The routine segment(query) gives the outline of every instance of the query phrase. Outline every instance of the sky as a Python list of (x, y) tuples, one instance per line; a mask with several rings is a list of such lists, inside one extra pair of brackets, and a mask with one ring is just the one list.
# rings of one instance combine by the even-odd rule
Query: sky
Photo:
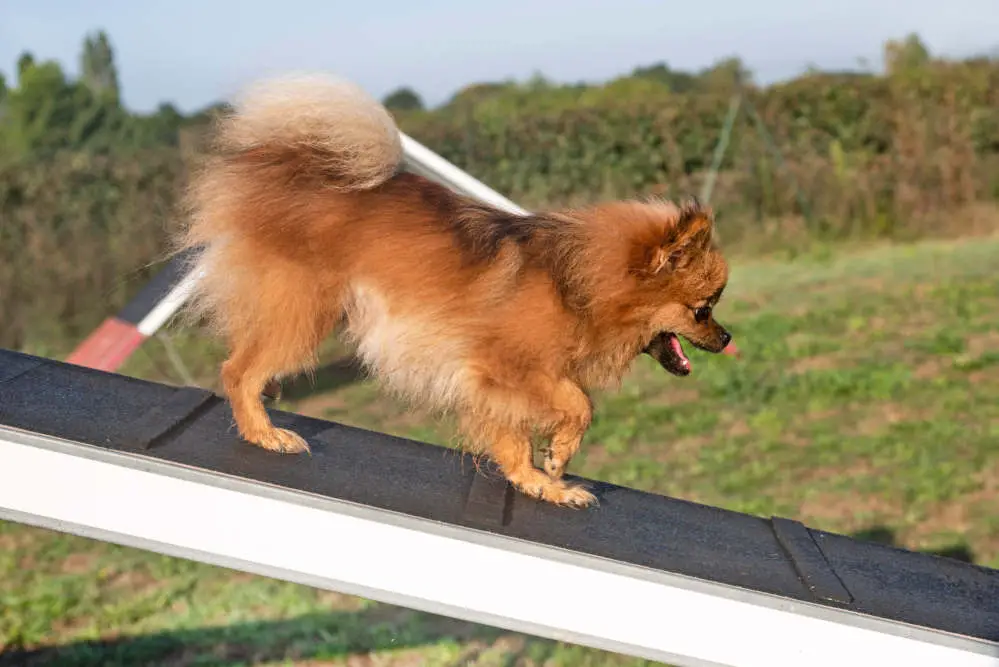
[(379, 98), (403, 84), (414, 88), (429, 105), (437, 105), (468, 83), (510, 79), (525, 80), (537, 71), (556, 81), (602, 81), (631, 71), (636, 66), (665, 61), (675, 68), (697, 70), (731, 54), (741, 57), (761, 84), (793, 77), (812, 65), (825, 69), (858, 69), (860, 58), (879, 69), (883, 42), (916, 31), (935, 55), (958, 56), (999, 52), (999, 2), (995, 0), (824, 0), (719, 0), (711, 2), (632, 0), (348, 0), (172, 0), (168, 2), (133, 0), (0, 0), (0, 69), (13, 81), (16, 59), (26, 49), (38, 60), (56, 59), (75, 77), (82, 38), (90, 31), (106, 29), (114, 47), (125, 104), (134, 111), (147, 112), (167, 100), (186, 113), (226, 98), (256, 77), (292, 70), (327, 70), (354, 80)]

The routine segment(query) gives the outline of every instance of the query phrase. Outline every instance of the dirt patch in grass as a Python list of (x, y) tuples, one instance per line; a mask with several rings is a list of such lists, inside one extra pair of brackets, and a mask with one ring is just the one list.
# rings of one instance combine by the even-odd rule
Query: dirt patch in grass
[(732, 421), (728, 426), (725, 433), (728, 438), (735, 438), (747, 436), (751, 434), (752, 430), (746, 418), (739, 418)]
[(841, 355), (837, 354), (822, 354), (799, 359), (792, 363), (787, 369), (790, 374), (798, 374), (816, 371), (820, 371), (833, 370), (842, 367), (845, 363)]
[(801, 418), (804, 423), (816, 423), (836, 418), (841, 420), (847, 418), (849, 411), (841, 408), (824, 408), (826, 409), (811, 410), (802, 414)]
[(665, 391), (652, 395), (642, 401), (649, 406), (677, 406), (697, 402), (700, 398), (700, 392), (696, 389), (688, 388)]
[(898, 403), (889, 402), (878, 404), (867, 411), (867, 415), (859, 419), (855, 428), (854, 432), (860, 435), (874, 435), (884, 431), (888, 427), (897, 423), (925, 418), (926, 414), (924, 410), (920, 410)]
[[(695, 458), (698, 451), (712, 442), (712, 437), (700, 435), (682, 437), (666, 441), (646, 442), (639, 443), (630, 449), (627, 455), (630, 459), (649, 461), (668, 466)], [(606, 463), (613, 463), (613, 458), (620, 458), (619, 454), (613, 457), (605, 455)], [(664, 469), (668, 475), (668, 468)], [(588, 464), (592, 461), (588, 460)]]
[(48, 531), (31, 526), (3, 521), (3, 532), (0, 532), (0, 550), (10, 550), (21, 549), (31, 545), (37, 540), (46, 536)]
[(852, 530), (874, 522), (894, 522), (904, 514), (904, 507), (881, 496), (872, 494), (866, 495), (853, 492), (818, 492), (811, 495), (800, 503), (798, 511), (802, 521), (831, 525), (836, 530)]
[[(63, 641), (78, 636), (83, 633), (93, 625), (94, 619), (84, 616), (71, 618), (60, 618), (53, 620), (51, 627), (51, 631), (54, 636), (58, 636)], [(106, 633), (102, 633), (100, 639), (103, 641), (109, 641), (118, 637), (120, 633), (114, 631), (110, 631)], [(41, 646), (27, 645), (23, 648), (30, 650)]]
[(335, 591), (321, 590), (317, 594), (317, 601), (320, 606), (339, 610), (359, 610), (363, 609), (365, 603), (363, 599), (358, 597), (341, 593)]
[(796, 487), (813, 487), (819, 483), (845, 479), (857, 479), (877, 474), (878, 470), (867, 458), (851, 461), (848, 465), (838, 466), (817, 466), (801, 473), (794, 478), (793, 482)]
[(60, 569), (65, 574), (82, 574), (92, 571), (97, 558), (96, 554), (82, 552), (78, 552), (69, 555), (62, 561)]
[(970, 385), (974, 386), (986, 383), (993, 383), (999, 381), (999, 365), (993, 365), (983, 369), (974, 371), (968, 374), (967, 378)]
[(20, 536), (16, 533), (8, 533), (0, 534), (0, 551), (12, 551), (19, 547), (19, 542), (23, 541)]
[(981, 334), (974, 334), (968, 337), (966, 341), (966, 349), (968, 354), (972, 356), (977, 357), (987, 352), (999, 350), (999, 332), (995, 331), (991, 331)]
[(913, 370), (913, 377), (918, 380), (929, 380), (939, 376), (943, 373), (950, 367), (950, 363), (948, 359), (940, 357), (931, 357), (919, 363)]
[(967, 534), (972, 527), (973, 523), (969, 515), (973, 506), (988, 502), (994, 505), (996, 499), (994, 494), (982, 492), (964, 495), (959, 501), (952, 501), (938, 504), (929, 509), (925, 519), (921, 521), (909, 532), (909, 536), (916, 539), (942, 532), (948, 532), (960, 534)]
[(991, 530), (987, 521), (983, 526), (983, 517), (995, 516), (995, 507), (999, 507), (999, 462), (994, 462), (975, 476), (981, 484), (981, 488), (956, 500), (934, 504), (926, 510), (924, 518), (906, 533), (906, 540), (919, 545), (935, 535), (948, 534), (963, 536), (972, 546), (975, 552), (987, 558), (999, 557), (999, 522), (991, 522)]
[(142, 569), (132, 569), (112, 573), (107, 580), (107, 587), (113, 589), (126, 590), (134, 592), (147, 591), (160, 586), (160, 580), (155, 577), (149, 572)]

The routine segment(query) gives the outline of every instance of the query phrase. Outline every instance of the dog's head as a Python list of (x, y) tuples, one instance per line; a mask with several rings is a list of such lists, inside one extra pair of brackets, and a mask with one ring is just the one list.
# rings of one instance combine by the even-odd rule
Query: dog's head
[(653, 357), (669, 372), (682, 376), (690, 373), (691, 367), (680, 341), (681, 337), (700, 349), (715, 353), (721, 353), (731, 341), (731, 334), (714, 318), (714, 308), (722, 296), (728, 280), (728, 266), (713, 240), (714, 219), (711, 210), (693, 199), (680, 206), (653, 204), (643, 205), (642, 216), (644, 224), (634, 227), (634, 234), (630, 239), (629, 268), (634, 280), (634, 294), (639, 304), (643, 342), (648, 341), (642, 351)]

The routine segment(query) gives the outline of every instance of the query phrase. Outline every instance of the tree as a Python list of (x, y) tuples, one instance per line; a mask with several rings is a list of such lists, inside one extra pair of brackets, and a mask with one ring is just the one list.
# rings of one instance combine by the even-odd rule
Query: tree
[(709, 67), (701, 71), (698, 76), (698, 88), (705, 91), (730, 93), (752, 83), (752, 73), (738, 57), (730, 57), (719, 60)]
[(29, 52), (22, 52), (17, 61), (17, 67), (18, 81), (20, 82), (26, 71), (35, 65), (34, 56)]
[(149, 146), (178, 145), (179, 129), (189, 121), (173, 105), (163, 104), (155, 113), (147, 115), (131, 114), (121, 105), (119, 80), (110, 40), (104, 30), (85, 36), (79, 56), (80, 76), (74, 79), (67, 76), (57, 61), (37, 61), (30, 52), (23, 52), (17, 60), (17, 85), (8, 85), (0, 73), (0, 160), (17, 160), (30, 156), (45, 158), (63, 150), (103, 153), (122, 150), (126, 151)]
[(671, 92), (680, 93), (691, 92), (696, 86), (697, 80), (696, 76), (688, 72), (672, 69), (666, 62), (661, 62), (648, 66), (635, 68), (630, 75), (635, 78), (653, 80), (665, 84)]
[(37, 150), (51, 150), (64, 146), (69, 142), (70, 129), (76, 115), (77, 100), (72, 85), (68, 83), (60, 66), (54, 60), (36, 64), (30, 54), (23, 54), (18, 62), (19, 80), (17, 88), (9, 90), (5, 98), (4, 150), (14, 156)]
[[(8, 89), (5, 75), (0, 71), (0, 124), (6, 119), (6, 100)], [(0, 137), (0, 146), (2, 146), (2, 137)]]
[(92, 90), (81, 82), (68, 79), (57, 61), (36, 62), (22, 57), (18, 87), (8, 90), (3, 102), (2, 151), (5, 157), (16, 158), (32, 155), (46, 156), (61, 150), (96, 149), (101, 150), (109, 148), (120, 138), (129, 120), (127, 113), (109, 97), (98, 98)]
[(456, 108), (471, 108), (487, 100), (515, 90), (517, 85), (512, 80), (503, 82), (489, 82), (470, 84), (457, 91), (446, 104), (447, 107)]
[(120, 99), (120, 91), (117, 71), (114, 61), (114, 53), (107, 34), (102, 30), (93, 35), (89, 35), (85, 38), (80, 58), (81, 82), (99, 99), (106, 100), (118, 106)]
[(424, 110), (424, 105), (422, 99), (415, 91), (408, 87), (402, 87), (397, 89), (385, 97), (383, 103), (389, 110), (404, 111), (409, 111)]
[(184, 117), (171, 103), (161, 103), (153, 114), (145, 115), (134, 115), (129, 118), (126, 136), (129, 142), (133, 145), (141, 146), (146, 145), (161, 145), (176, 146), (179, 142), (180, 131), (185, 121)]
[(923, 67), (931, 61), (931, 53), (916, 33), (911, 33), (902, 40), (888, 40), (884, 47), (884, 54), (885, 70), (888, 75), (914, 71)]

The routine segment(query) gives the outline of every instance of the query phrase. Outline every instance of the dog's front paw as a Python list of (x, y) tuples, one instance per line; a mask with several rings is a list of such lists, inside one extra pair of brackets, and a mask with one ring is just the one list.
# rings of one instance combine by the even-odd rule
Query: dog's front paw
[(512, 475), (508, 478), (512, 485), (527, 496), (553, 504), (566, 507), (577, 508), (585, 508), (596, 504), (596, 497), (581, 485), (569, 484), (561, 480), (555, 480), (540, 470), (533, 468), (527, 471)]
[(593, 494), (581, 485), (566, 484), (560, 481), (560, 489), (557, 491), (556, 496), (551, 502), (559, 505), (582, 509), (597, 504), (597, 499)]
[(273, 428), (251, 437), (245, 437), (246, 440), (269, 451), (286, 454), (311, 453), (310, 447), (304, 438), (290, 430), (277, 428)]

